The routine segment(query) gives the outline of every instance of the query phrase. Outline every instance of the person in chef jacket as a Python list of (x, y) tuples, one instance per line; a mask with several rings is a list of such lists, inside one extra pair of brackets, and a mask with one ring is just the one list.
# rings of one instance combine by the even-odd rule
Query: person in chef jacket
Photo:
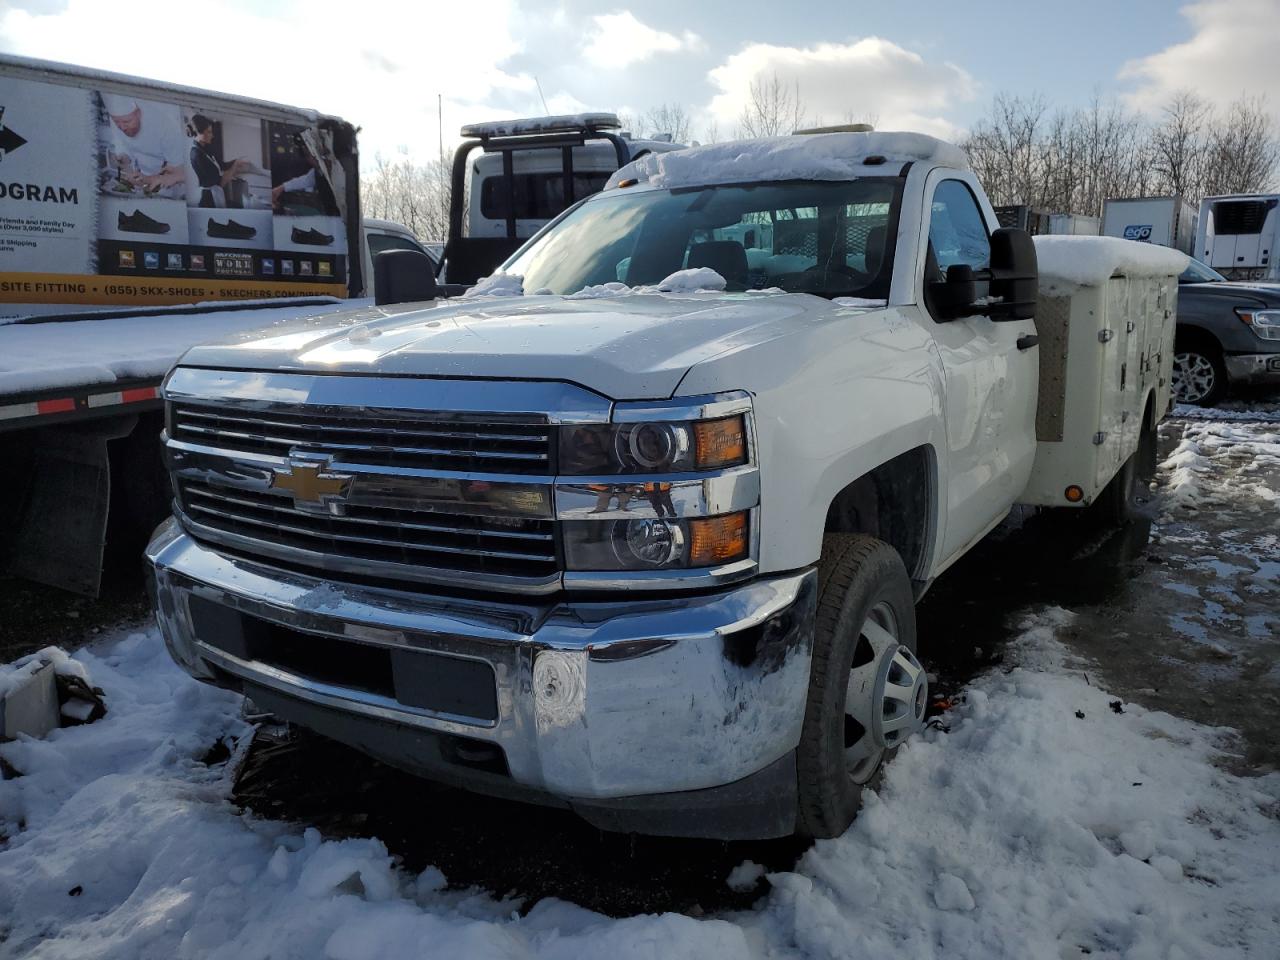
[(189, 144), (184, 135), (178, 106), (137, 99), (129, 95), (103, 93), (102, 100), (111, 122), (109, 147), (119, 171), (119, 178), (150, 194), (162, 193), (171, 199), (185, 195)]

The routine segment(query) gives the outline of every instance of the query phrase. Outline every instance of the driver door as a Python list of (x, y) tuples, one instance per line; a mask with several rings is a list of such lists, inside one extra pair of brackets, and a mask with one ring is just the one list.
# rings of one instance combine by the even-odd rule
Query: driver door
[[(943, 279), (949, 265), (966, 263), (976, 271), (990, 267), (990, 229), (994, 221), (984, 214), (972, 176), (955, 171), (938, 170), (927, 180), (925, 212), (928, 248), (920, 282), (920, 300), (932, 320), (932, 333), (945, 375), (946, 389), (944, 413), (947, 440), (946, 517), (942, 554), (944, 566), (1006, 515), (1027, 482), (1035, 455), (1035, 407), (1038, 378), (1038, 353), (1025, 338), (1035, 332), (1033, 321), (994, 321), (979, 313), (943, 322), (930, 307), (929, 282)], [(986, 284), (979, 284), (979, 295), (986, 294)]]

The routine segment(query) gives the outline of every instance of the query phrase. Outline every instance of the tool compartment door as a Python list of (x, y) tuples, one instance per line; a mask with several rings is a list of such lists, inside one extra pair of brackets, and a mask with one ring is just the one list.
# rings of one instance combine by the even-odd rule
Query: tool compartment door
[(1113, 277), (1107, 281), (1100, 300), (1102, 309), (1097, 335), (1099, 342), (1099, 415), (1093, 442), (1097, 448), (1094, 483), (1096, 489), (1102, 489), (1123, 463), (1128, 422), (1126, 393), (1132, 393), (1128, 380), (1130, 333), (1126, 319), (1129, 315), (1130, 286), (1127, 278)]

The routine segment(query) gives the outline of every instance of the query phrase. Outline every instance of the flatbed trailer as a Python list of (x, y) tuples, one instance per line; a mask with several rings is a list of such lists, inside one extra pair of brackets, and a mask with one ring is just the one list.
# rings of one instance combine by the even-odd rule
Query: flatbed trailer
[(0, 478), (8, 504), (0, 514), (0, 571), (91, 596), (100, 590), (109, 527), (129, 548), (121, 554), (136, 556), (151, 528), (169, 513), (169, 492), (158, 445), (163, 424), (160, 384), (168, 370), (189, 347), (284, 322), (358, 306), (363, 302), (326, 297), (41, 315), (0, 324)]
[(360, 210), (357, 127), (339, 117), (296, 106), (6, 54), (0, 56), (0, 160), (0, 479), (0, 571), (86, 594), (98, 594), (106, 561), (135, 565), (149, 529), (169, 512), (169, 497), (158, 445), (163, 419), (157, 392), (166, 372), (188, 348), (279, 322), (359, 304), (347, 298), (368, 296)]

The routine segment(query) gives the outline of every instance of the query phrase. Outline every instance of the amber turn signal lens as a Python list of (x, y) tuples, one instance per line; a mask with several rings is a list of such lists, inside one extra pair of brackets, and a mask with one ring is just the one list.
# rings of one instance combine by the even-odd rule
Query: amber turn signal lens
[(1079, 485), (1070, 485), (1064, 490), (1064, 495), (1067, 500), (1072, 503), (1078, 503), (1084, 498), (1084, 490)]
[(748, 513), (742, 512), (717, 517), (689, 520), (689, 567), (711, 566), (741, 559), (748, 555)]
[(696, 450), (695, 465), (697, 469), (711, 469), (742, 464), (747, 460), (745, 425), (741, 415), (721, 419), (694, 422)]

